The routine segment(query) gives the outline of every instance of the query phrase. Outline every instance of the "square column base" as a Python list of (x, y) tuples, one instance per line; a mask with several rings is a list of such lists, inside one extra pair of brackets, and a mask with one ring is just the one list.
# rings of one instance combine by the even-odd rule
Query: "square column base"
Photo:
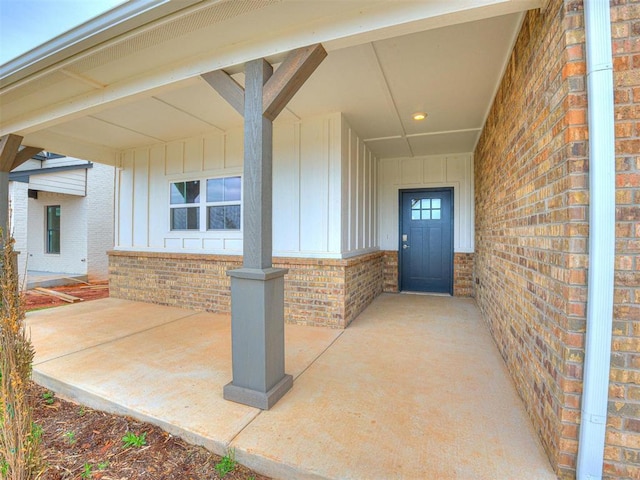
[(269, 391), (265, 392), (258, 391), (233, 385), (233, 381), (224, 386), (223, 393), (223, 399), (265, 410), (269, 409), (293, 387), (293, 377), (286, 373), (283, 378), (273, 387)]

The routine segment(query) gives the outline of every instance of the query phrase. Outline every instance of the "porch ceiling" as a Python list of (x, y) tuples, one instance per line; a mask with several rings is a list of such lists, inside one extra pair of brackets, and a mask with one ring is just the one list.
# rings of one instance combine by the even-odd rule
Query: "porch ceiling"
[[(522, 11), (539, 3), (534, 1), (476, 2), (476, 4), (500, 3), (501, 9), (486, 7), (459, 17), (447, 11), (432, 21), (399, 30), (386, 28), (349, 37), (323, 41), (330, 54), (296, 95), (276, 121), (286, 122), (337, 111), (341, 112), (379, 158), (466, 152), (473, 151), (522, 19)], [(80, 57), (13, 83), (4, 82), (0, 94), (1, 133), (17, 133), (25, 137), (24, 144), (36, 144), (49, 150), (100, 162), (113, 163), (117, 151), (163, 142), (168, 142), (212, 131), (222, 132), (242, 126), (242, 118), (195, 71), (178, 80), (146, 89), (140, 71), (151, 78), (160, 67), (157, 55), (163, 41), (140, 36), (126, 40), (130, 50), (122, 50), (122, 42), (98, 48), (93, 55)], [(212, 49), (225, 38), (226, 43), (238, 37), (239, 23), (257, 16), (267, 25), (274, 15), (283, 14), (282, 4), (271, 2), (222, 2), (237, 12), (217, 12), (217, 18), (184, 17), (182, 22), (208, 22), (216, 25), (216, 34), (210, 41)], [(188, 44), (201, 50), (206, 27), (190, 24), (182, 27), (184, 32), (171, 31), (178, 40), (165, 46), (167, 62), (175, 62), (176, 51)], [(291, 19), (321, 12), (301, 10), (288, 6)], [(241, 64), (225, 68), (242, 84)], [(421, 122), (412, 120), (412, 113), (420, 111), (427, 113), (427, 119)], [(119, 85), (128, 88), (130, 94), (115, 94)], [(270, 59), (274, 64), (281, 60), (282, 55), (276, 52)], [(359, 3), (368, 2), (336, 2), (334, 6)], [(324, 2), (304, 2), (318, 7)], [(216, 6), (218, 2), (203, 2)]]

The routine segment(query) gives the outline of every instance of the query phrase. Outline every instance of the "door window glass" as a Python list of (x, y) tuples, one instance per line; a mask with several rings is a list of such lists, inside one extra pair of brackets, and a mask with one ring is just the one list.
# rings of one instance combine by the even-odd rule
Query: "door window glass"
[(411, 220), (441, 220), (441, 199), (411, 199)]

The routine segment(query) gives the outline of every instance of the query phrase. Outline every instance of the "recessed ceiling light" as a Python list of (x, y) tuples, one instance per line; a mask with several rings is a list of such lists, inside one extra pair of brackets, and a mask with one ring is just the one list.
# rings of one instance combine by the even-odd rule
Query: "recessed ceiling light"
[(413, 119), (417, 121), (419, 121), (424, 120), (427, 116), (427, 114), (423, 112), (417, 112), (413, 114)]

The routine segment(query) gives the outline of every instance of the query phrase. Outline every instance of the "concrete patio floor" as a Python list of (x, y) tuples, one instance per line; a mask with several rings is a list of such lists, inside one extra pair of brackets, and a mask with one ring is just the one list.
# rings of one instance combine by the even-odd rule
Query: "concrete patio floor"
[(165, 430), (224, 455), (232, 447), (239, 462), (274, 478), (309, 479), (556, 479), (503, 364), (472, 299), (386, 294), (381, 296), (345, 330), (286, 325), (286, 371), (294, 376), (294, 387), (269, 412), (223, 400), (222, 387), (231, 380), (230, 319), (227, 315), (209, 314), (111, 298), (29, 313), (27, 318), (36, 352), (33, 374), (35, 381), (65, 397), (99, 409), (124, 414), (162, 426)]

